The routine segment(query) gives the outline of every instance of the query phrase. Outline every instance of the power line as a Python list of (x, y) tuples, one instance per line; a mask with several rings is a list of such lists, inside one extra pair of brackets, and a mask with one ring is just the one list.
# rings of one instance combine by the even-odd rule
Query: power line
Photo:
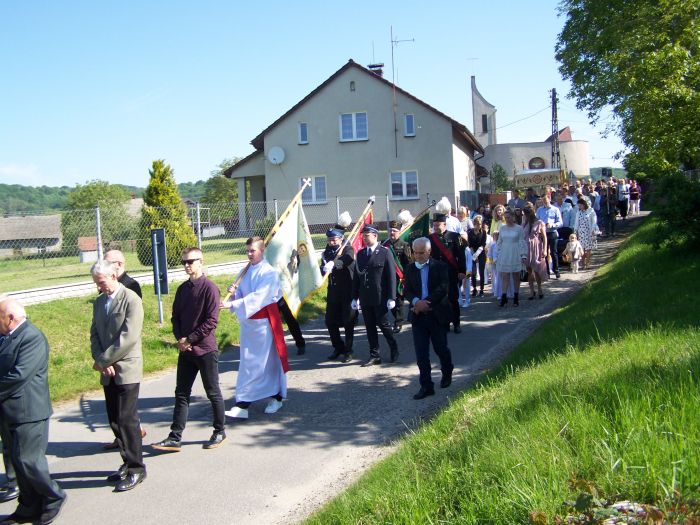
[(535, 113), (526, 117), (520, 119), (501, 126), (499, 126), (495, 129), (501, 129), (512, 125), (531, 118), (541, 113), (546, 110), (550, 109), (551, 106), (549, 104), (543, 108), (539, 110)]

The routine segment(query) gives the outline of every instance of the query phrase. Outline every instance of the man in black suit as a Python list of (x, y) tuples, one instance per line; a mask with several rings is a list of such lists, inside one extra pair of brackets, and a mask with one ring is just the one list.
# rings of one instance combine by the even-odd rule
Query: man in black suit
[(127, 288), (135, 292), (139, 298), (142, 298), (142, 293), (140, 285), (137, 281), (127, 274), (125, 270), (125, 258), (123, 254), (120, 250), (113, 249), (106, 252), (104, 259), (114, 265), (117, 272), (118, 282)]
[(9, 298), (0, 301), (0, 332), (6, 336), (0, 354), (0, 418), (8, 430), (8, 442), (4, 443), (9, 449), (11, 459), (15, 470), (20, 493), (17, 510), (0, 523), (4, 525), (32, 522), (43, 524), (52, 523), (57, 517), (66, 500), (66, 494), (50, 476), (46, 456), (48, 441), (48, 423), (52, 410), (48, 385), (48, 343), (45, 337), (33, 323), (27, 319), (25, 310), (16, 300)]
[(429, 237), (431, 244), (431, 258), (447, 263), (448, 267), (449, 284), (448, 289), (448, 297), (451, 308), (450, 319), (454, 326), (454, 333), (461, 333), (460, 323), (459, 292), (458, 285), (466, 274), (466, 259), (464, 249), (459, 234), (446, 230), (446, 215), (438, 213), (433, 216), (433, 232)]
[(377, 327), (381, 330), (390, 348), (390, 357), (392, 363), (396, 361), (399, 353), (397, 344), (394, 338), (392, 328), (388, 320), (388, 311), (395, 307), (396, 283), (396, 274), (393, 258), (388, 249), (380, 245), (377, 240), (378, 230), (369, 224), (362, 229), (363, 241), (366, 247), (358, 251), (356, 258), (356, 277), (353, 284), (353, 298), (351, 304), (353, 310), (361, 309), (366, 328), (370, 351), (369, 359), (361, 366), (381, 365)]
[(405, 275), (405, 296), (411, 306), (410, 315), (415, 352), (420, 375), (420, 390), (413, 396), (417, 401), (434, 394), (429, 353), (430, 342), (432, 341), (434, 351), (439, 357), (442, 373), (441, 388), (446, 388), (451, 384), (453, 367), (451, 353), (447, 345), (447, 333), (449, 326), (451, 309), (448, 297), (449, 278), (447, 264), (431, 258), (431, 244), (428, 238), (423, 237), (413, 240), (413, 254), (415, 261), (407, 267)]

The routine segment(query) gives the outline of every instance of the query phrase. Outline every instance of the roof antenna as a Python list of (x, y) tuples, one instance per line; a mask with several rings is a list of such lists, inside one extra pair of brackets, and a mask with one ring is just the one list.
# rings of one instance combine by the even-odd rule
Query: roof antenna
[(397, 114), (396, 82), (395, 73), (394, 48), (396, 46), (400, 43), (409, 42), (415, 42), (415, 39), (409, 39), (399, 40), (393, 36), (393, 26), (390, 26), (391, 57), (392, 69), (392, 81), (393, 103), (394, 130), (395, 152), (396, 159), (398, 157), (398, 137)]

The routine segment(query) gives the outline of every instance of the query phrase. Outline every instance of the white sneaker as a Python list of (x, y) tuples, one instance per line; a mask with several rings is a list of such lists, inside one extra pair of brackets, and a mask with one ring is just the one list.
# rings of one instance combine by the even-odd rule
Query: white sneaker
[(277, 412), (283, 405), (282, 401), (278, 401), (277, 399), (272, 399), (267, 405), (264, 411), (267, 414), (273, 414)]
[(249, 416), (248, 411), (249, 410), (235, 406), (230, 410), (225, 412), (225, 415), (232, 418), (244, 419), (248, 419)]

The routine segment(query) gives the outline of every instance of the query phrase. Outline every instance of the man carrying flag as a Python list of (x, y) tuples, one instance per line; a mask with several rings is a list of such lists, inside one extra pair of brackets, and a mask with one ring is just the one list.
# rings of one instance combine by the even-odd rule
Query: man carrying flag
[(452, 311), (452, 321), (455, 333), (461, 333), (460, 322), (460, 312), (458, 298), (459, 294), (458, 287), (459, 282), (465, 277), (466, 265), (465, 252), (461, 244), (459, 234), (453, 232), (447, 231), (446, 224), (446, 214), (442, 213), (436, 213), (433, 218), (433, 232), (429, 237), (432, 246), (431, 257), (437, 260), (447, 263), (449, 280), (448, 297)]
[[(403, 224), (400, 219), (397, 221), (390, 221), (389, 226), (389, 238), (383, 244), (390, 252), (394, 260), (395, 265), (397, 289), (396, 292), (396, 305), (391, 311), (394, 318), (393, 333), (400, 333), (404, 319), (402, 314), (404, 298), (404, 270), (412, 261), (412, 254), (410, 244), (400, 238), (400, 234)], [(411, 216), (409, 213), (407, 219)], [(398, 218), (401, 219), (401, 214)]]
[(224, 308), (228, 308), (237, 315), (240, 325), (240, 361), (236, 389), (236, 405), (225, 414), (230, 417), (248, 419), (248, 408), (252, 402), (266, 398), (271, 398), (265, 409), (265, 413), (270, 414), (277, 412), (281, 407), (287, 391), (286, 376), (288, 369), (287, 351), (277, 302), (279, 298), (280, 282), (277, 271), (264, 259), (265, 243), (260, 237), (251, 237), (246, 242), (246, 252), (250, 265), (236, 290), (233, 300), (221, 303)]

